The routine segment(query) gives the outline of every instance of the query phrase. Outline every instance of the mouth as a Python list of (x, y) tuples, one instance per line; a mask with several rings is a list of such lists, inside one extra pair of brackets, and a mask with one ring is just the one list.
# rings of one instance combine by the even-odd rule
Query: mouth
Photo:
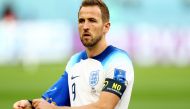
[(83, 37), (88, 37), (92, 35), (89, 33), (83, 33)]

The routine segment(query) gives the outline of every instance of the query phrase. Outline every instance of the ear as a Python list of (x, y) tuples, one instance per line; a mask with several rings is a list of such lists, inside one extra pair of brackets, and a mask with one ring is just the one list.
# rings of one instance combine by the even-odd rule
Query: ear
[(110, 22), (105, 22), (107, 23), (104, 23), (103, 31), (105, 35), (109, 30), (111, 25)]

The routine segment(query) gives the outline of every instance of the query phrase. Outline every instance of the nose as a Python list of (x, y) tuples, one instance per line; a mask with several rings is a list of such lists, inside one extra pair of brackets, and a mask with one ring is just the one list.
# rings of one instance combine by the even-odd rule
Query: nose
[(84, 31), (85, 30), (89, 30), (89, 23), (87, 22), (85, 22), (83, 26)]

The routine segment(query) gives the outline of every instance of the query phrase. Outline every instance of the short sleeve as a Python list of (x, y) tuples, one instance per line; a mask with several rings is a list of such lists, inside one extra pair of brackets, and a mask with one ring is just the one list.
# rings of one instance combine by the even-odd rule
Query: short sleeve
[(42, 96), (42, 98), (49, 102), (50, 103), (54, 103), (59, 106), (70, 106), (69, 92), (68, 83), (68, 76), (67, 72), (64, 72), (64, 73), (56, 83), (45, 92)]
[(133, 82), (134, 76), (134, 71), (132, 63), (130, 59), (125, 55), (120, 55), (116, 57), (113, 57), (109, 62), (107, 66), (106, 73), (106, 78), (110, 78), (118, 81), (122, 83), (125, 83), (126, 85), (131, 82)]
[(122, 53), (117, 53), (112, 55), (106, 60), (107, 62), (105, 64), (105, 82), (104, 84), (103, 91), (105, 91), (116, 94), (117, 96), (121, 98), (126, 89), (133, 84), (134, 79), (134, 75), (133, 66), (131, 61), (127, 55)]

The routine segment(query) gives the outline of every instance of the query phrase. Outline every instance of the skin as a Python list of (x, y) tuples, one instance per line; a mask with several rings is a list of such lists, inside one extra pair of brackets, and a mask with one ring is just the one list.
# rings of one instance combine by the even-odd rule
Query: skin
[(31, 109), (31, 104), (27, 101), (29, 100), (19, 100), (21, 101), (17, 101), (15, 104), (14, 102), (13, 109)]
[(78, 28), (80, 35), (81, 42), (82, 42), (86, 49), (88, 56), (88, 57), (92, 57), (97, 55), (101, 53), (107, 46), (106, 40), (105, 38), (105, 34), (109, 31), (110, 25), (110, 23), (108, 22), (103, 22), (102, 18), (101, 11), (98, 6), (91, 6), (87, 7), (82, 7), (79, 14), (78, 23)]
[[(86, 50), (88, 57), (92, 57), (97, 55), (104, 51), (108, 45), (107, 45), (105, 37), (106, 33), (109, 31), (110, 25), (109, 21), (103, 23), (101, 11), (98, 6), (88, 6), (86, 7), (82, 7), (79, 13), (78, 20), (78, 27), (80, 35), (81, 42), (82, 42), (86, 49)], [(51, 104), (46, 101), (42, 99), (34, 99), (32, 104), (35, 108), (36, 109), (114, 109), (120, 99), (119, 97), (114, 94), (107, 92), (102, 92), (101, 91), (99, 100), (97, 102), (82, 106), (76, 107), (62, 107), (56, 106), (53, 104)], [(16, 102), (13, 107), (13, 109), (30, 109), (25, 107), (31, 107), (31, 106), (26, 100), (22, 100), (17, 102)]]

